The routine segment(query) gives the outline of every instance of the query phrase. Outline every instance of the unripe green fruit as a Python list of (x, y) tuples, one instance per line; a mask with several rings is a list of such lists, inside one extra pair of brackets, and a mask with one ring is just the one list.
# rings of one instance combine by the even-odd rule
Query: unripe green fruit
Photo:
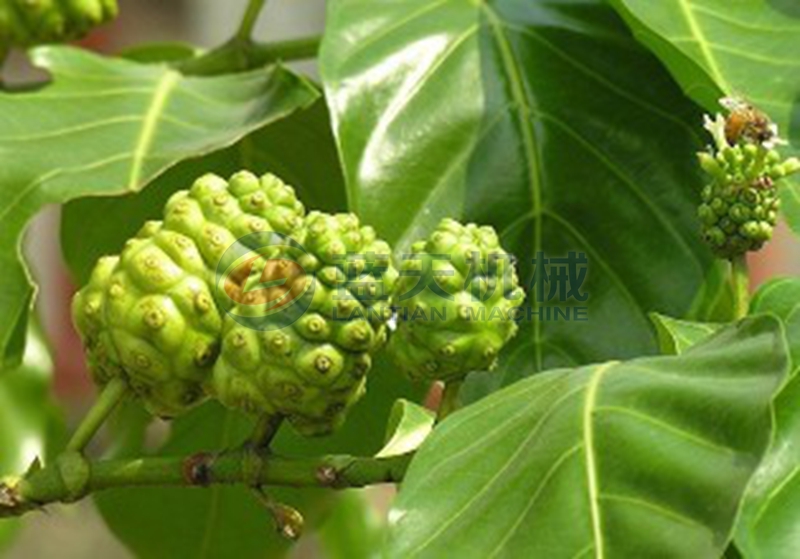
[[(704, 202), (698, 209), (698, 215), (702, 223), (704, 237), (716, 254), (723, 258), (732, 258), (745, 252), (758, 250), (771, 238), (773, 229), (777, 221), (777, 210), (780, 203), (777, 190), (773, 184), (745, 184), (733, 189), (729, 189), (715, 183), (708, 197), (714, 197), (708, 202)], [(710, 213), (708, 208), (715, 208), (716, 220), (709, 218)]]
[(698, 208), (698, 216), (701, 222), (703, 236), (715, 254), (722, 258), (732, 259), (749, 251), (759, 250), (771, 237), (777, 219), (780, 202), (775, 180), (784, 170), (793, 168), (795, 164), (793, 159), (782, 161), (780, 155), (759, 145), (749, 144), (723, 147), (715, 157), (708, 153), (699, 154), (701, 166), (712, 176), (712, 182), (705, 186), (701, 194), (702, 203)]
[(93, 28), (116, 17), (118, 10), (116, 0), (0, 0), (0, 44), (25, 47), (45, 43), (71, 41), (82, 37)]
[(96, 382), (101, 385), (116, 377), (123, 377), (152, 413), (164, 417), (174, 417), (205, 398), (204, 389), (219, 351), (222, 321), (215, 288), (218, 265), (224, 272), (226, 263), (221, 261), (228, 248), (248, 233), (276, 231), (292, 235), (297, 233), (305, 210), (293, 190), (271, 174), (259, 177), (244, 171), (233, 175), (228, 182), (214, 175), (206, 175), (197, 180), (189, 190), (179, 191), (171, 197), (165, 208), (165, 222), (147, 222), (137, 236), (128, 241), (120, 257), (100, 258), (88, 284), (73, 299), (74, 322), (84, 342), (89, 367)]
[[(210, 173), (197, 179), (190, 189), (177, 192), (167, 202), (164, 212), (164, 227), (190, 237), (197, 245), (207, 266), (212, 274), (227, 269), (232, 262), (221, 261), (227, 250), (239, 239), (249, 234), (272, 231), (294, 237), (306, 212), (297, 198), (293, 189), (272, 174), (267, 174), (260, 178), (246, 171), (234, 174), (228, 181)], [(231, 259), (236, 256), (230, 251)]]
[[(304, 251), (285, 247), (256, 263), (244, 285), (245, 298), (224, 320), (221, 356), (215, 367), (210, 390), (225, 405), (256, 415), (284, 415), (300, 433), (309, 436), (328, 434), (343, 422), (348, 409), (363, 395), (373, 355), (386, 340), (386, 323), (390, 316), (390, 299), (397, 273), (390, 265), (390, 246), (377, 238), (371, 227), (360, 227), (358, 219), (352, 214), (330, 215), (312, 211), (295, 237), (305, 240)], [(248, 295), (256, 292), (267, 266), (278, 266), (283, 261), (292, 261), (302, 266), (302, 273), (285, 280), (293, 286), (309, 287), (292, 305), (307, 310), (298, 318), (287, 322), (285, 314), (264, 314), (264, 302)], [(258, 329), (237, 319), (242, 316), (258, 318)], [(266, 303), (275, 298), (268, 293)]]
[[(392, 334), (388, 348), (396, 363), (412, 379), (452, 381), (461, 379), (472, 371), (489, 370), (494, 367), (500, 350), (516, 333), (515, 311), (523, 299), (512, 257), (502, 249), (495, 231), (490, 227), (481, 227), (471, 224), (465, 226), (451, 219), (444, 219), (429, 239), (414, 244), (402, 262), (394, 298), (398, 314), (397, 330)], [(427, 286), (418, 293), (420, 282)]]
[(193, 241), (187, 237), (164, 229), (156, 222), (148, 222), (137, 237), (128, 241), (120, 256), (100, 259), (88, 283), (73, 299), (72, 312), (75, 325), (83, 340), (91, 373), (97, 384), (104, 385), (113, 377), (123, 377), (151, 413), (163, 417), (176, 416), (204, 399), (203, 384), (208, 378), (219, 351), (221, 320), (206, 281), (205, 268)]

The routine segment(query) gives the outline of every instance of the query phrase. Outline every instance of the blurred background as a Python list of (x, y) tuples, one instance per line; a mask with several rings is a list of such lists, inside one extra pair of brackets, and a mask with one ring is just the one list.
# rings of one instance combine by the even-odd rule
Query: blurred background
[[(27, 255), (39, 285), (38, 307), (43, 326), (52, 344), (56, 366), (56, 386), (57, 396), (72, 426), (86, 408), (94, 392), (83, 367), (83, 357), (78, 339), (72, 328), (69, 313), (69, 302), (75, 288), (62, 262), (58, 238), (60, 210), (52, 206), (39, 215), (28, 230), (25, 246)], [(81, 44), (101, 52), (116, 53), (132, 45), (144, 42), (175, 41), (186, 42), (207, 48), (225, 41), (236, 30), (247, 0), (120, 0), (120, 17), (115, 23), (98, 30)], [(21, 535), (5, 555), (10, 559), (46, 558), (74, 559), (92, 556), (107, 559), (128, 558), (132, 555), (115, 541), (88, 499), (77, 506), (52, 508), (52, 513), (29, 515)], [(271, 0), (257, 27), (256, 36), (264, 42), (320, 34), (324, 25), (325, 0)], [(762, 252), (750, 259), (754, 289), (766, 278), (775, 274), (800, 275), (800, 243), (781, 225), (774, 241)], [(32, 72), (19, 55), (11, 61), (11, 78), (29, 79)], [(317, 76), (314, 62), (296, 63), (296, 68), (312, 76)], [(295, 557), (318, 556), (315, 549), (301, 546), (294, 553)]]

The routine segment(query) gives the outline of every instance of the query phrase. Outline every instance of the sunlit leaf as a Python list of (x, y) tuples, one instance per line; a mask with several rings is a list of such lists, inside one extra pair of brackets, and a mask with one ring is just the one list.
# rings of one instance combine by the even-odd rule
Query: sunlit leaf
[(432, 431), (435, 420), (435, 414), (429, 410), (406, 400), (400, 400), (396, 401), (392, 409), (387, 428), (386, 444), (376, 456), (385, 457), (398, 455), (414, 451), (420, 446)]
[(676, 559), (718, 558), (725, 552), (744, 489), (770, 443), (772, 427), (770, 402), (788, 373), (789, 359), (781, 325), (773, 317), (758, 317), (723, 330), (680, 356), (665, 356), (547, 372), (516, 383), (447, 418), (425, 442), (410, 467), (390, 516), (392, 534), (386, 551), (389, 558), (426, 558), (545, 557), (552, 559), (584, 557), (637, 559), (660, 556)]

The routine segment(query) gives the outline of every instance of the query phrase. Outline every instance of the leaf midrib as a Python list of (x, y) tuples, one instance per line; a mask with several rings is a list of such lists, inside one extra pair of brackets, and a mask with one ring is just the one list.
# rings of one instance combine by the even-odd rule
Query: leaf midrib
[(164, 111), (170, 94), (180, 81), (181, 74), (173, 70), (166, 70), (158, 82), (153, 92), (153, 96), (143, 120), (141, 130), (134, 149), (130, 175), (127, 188), (132, 191), (137, 190), (141, 181), (144, 162), (154, 141), (160, 118)]
[(677, 0), (680, 9), (689, 27), (690, 33), (695, 39), (712, 77), (722, 90), (727, 93), (730, 92), (730, 86), (722, 74), (712, 50), (694, 13), (690, 0)]
[[(536, 217), (534, 221), (534, 254), (542, 251), (542, 222), (541, 218), (542, 202), (542, 178), (536, 138), (531, 118), (533, 111), (521, 74), (518, 60), (504, 32), (504, 24), (500, 17), (486, 1), (481, 1), (480, 5), (487, 17), (491, 26), (495, 42), (499, 51), (505, 72), (508, 76), (515, 112), (517, 113), (528, 175), (528, 182), (531, 192), (532, 212)], [(537, 370), (543, 370), (543, 359), (541, 347), (541, 321), (533, 321), (534, 355)]]

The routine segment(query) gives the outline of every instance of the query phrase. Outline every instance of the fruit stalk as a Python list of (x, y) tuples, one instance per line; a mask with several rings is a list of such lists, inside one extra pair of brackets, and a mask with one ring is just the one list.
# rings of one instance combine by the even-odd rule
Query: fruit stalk
[(440, 405), (437, 414), (437, 423), (443, 421), (445, 418), (458, 409), (459, 405), (459, 391), (464, 381), (450, 381), (445, 384)]
[(254, 447), (259, 450), (268, 450), (274, 438), (277, 434), (284, 420), (281, 414), (263, 416), (258, 422), (255, 428), (251, 441)]
[(266, 0), (250, 0), (236, 35), (237, 39), (241, 41), (247, 41), (251, 40), (254, 28), (261, 12), (266, 3)]
[(100, 395), (80, 424), (67, 446), (67, 450), (82, 452), (109, 416), (129, 392), (127, 385), (122, 378), (114, 378), (105, 386)]
[(731, 259), (731, 279), (734, 302), (734, 316), (735, 320), (739, 320), (747, 316), (749, 309), (749, 273), (746, 254), (741, 254)]

